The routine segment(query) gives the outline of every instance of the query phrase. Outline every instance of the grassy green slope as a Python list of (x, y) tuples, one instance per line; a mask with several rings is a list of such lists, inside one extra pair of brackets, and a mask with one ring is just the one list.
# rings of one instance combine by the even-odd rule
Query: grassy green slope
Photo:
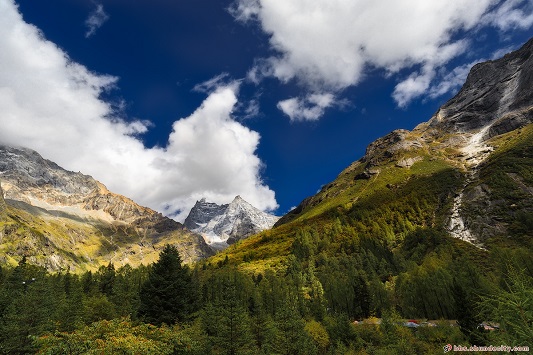
[(335, 254), (361, 238), (376, 237), (379, 241), (392, 248), (400, 244), (407, 233), (418, 227), (427, 227), (442, 226), (444, 217), (450, 206), (450, 198), (461, 183), (461, 174), (450, 164), (446, 161), (425, 156), (423, 161), (417, 162), (409, 169), (399, 168), (390, 163), (380, 167), (380, 172), (367, 179), (356, 178), (366, 169), (362, 163), (354, 164), (342, 173), (335, 181), (324, 188), (317, 197), (320, 201), (317, 205), (306, 208), (298, 217), (287, 223), (244, 240), (212, 258), (210, 262), (215, 263), (225, 260), (226, 254), (233, 263), (247, 262), (240, 267), (247, 269), (261, 269), (265, 267), (283, 267), (283, 262), (290, 252), (293, 243), (300, 231), (311, 228), (324, 237), (328, 254)]
[[(400, 152), (372, 167), (372, 174), (363, 174), (370, 169), (363, 160), (354, 163), (339, 175), (335, 181), (323, 187), (319, 193), (306, 201), (297, 212), (285, 218), (285, 223), (242, 241), (211, 258), (208, 262), (212, 265), (227, 263), (238, 265), (241, 269), (256, 272), (267, 268), (282, 269), (286, 267), (289, 255), (296, 249), (294, 243), (304, 234), (310, 234), (318, 246), (313, 254), (336, 255), (343, 253), (349, 254), (357, 250), (362, 243), (383, 249), (382, 255), (400, 249), (406, 236), (417, 229), (434, 230), (445, 236), (446, 242), (453, 249), (468, 253), (473, 261), (488, 267), (487, 253), (467, 243), (446, 236), (446, 225), (454, 195), (460, 190), (465, 178), (461, 163), (457, 160), (458, 152), (452, 148), (441, 149), (437, 141), (423, 147)], [(514, 247), (530, 245), (532, 190), (532, 160), (533, 124), (494, 139), (490, 143), (495, 146), (495, 151), (480, 170), (479, 179), (467, 187), (466, 194), (477, 186), (485, 186), (490, 192), (484, 199), (491, 202), (489, 210), (483, 210), (486, 206), (465, 203), (467, 214), (480, 216), (485, 220), (492, 221), (487, 228), (499, 229), (501, 233), (492, 233), (486, 241), (488, 247)], [(396, 165), (399, 160), (415, 156), (422, 159), (409, 168), (401, 168)]]
[(184, 230), (180, 230), (158, 233), (153, 230), (134, 228), (125, 224), (111, 224), (96, 220), (82, 219), (74, 216), (60, 215), (15, 201), (8, 201), (0, 222), (0, 264), (16, 265), (24, 255), (30, 263), (43, 266), (52, 271), (65, 270), (69, 269), (76, 272), (87, 270), (95, 270), (102, 265), (112, 262), (117, 266), (128, 264), (135, 266), (142, 264), (148, 264), (157, 260), (160, 250), (168, 243), (177, 245), (185, 261), (190, 262), (198, 259), (198, 236)]

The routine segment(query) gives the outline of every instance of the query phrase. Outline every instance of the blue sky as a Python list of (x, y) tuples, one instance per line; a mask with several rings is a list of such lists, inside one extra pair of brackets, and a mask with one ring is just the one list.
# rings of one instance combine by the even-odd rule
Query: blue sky
[(29, 147), (68, 169), (92, 175), (111, 189), (157, 210), (182, 220), (196, 200), (203, 197), (218, 203), (229, 203), (237, 193), (259, 208), (281, 215), (337, 176), (347, 165), (363, 156), (367, 144), (397, 128), (411, 129), (428, 118), (459, 89), (472, 63), (498, 57), (526, 42), (533, 34), (533, 4), (527, 0), (388, 1), (354, 0), (316, 1), (294, 0), (168, 1), (0, 0), (0, 67), (0, 105), (2, 109), (0, 142)]

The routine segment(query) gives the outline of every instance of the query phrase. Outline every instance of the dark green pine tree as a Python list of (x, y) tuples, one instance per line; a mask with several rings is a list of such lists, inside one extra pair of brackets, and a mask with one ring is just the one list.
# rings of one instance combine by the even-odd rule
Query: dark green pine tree
[(276, 353), (284, 354), (305, 355), (316, 354), (317, 350), (310, 336), (305, 330), (305, 323), (298, 311), (298, 307), (294, 298), (289, 296), (290, 298), (284, 300), (284, 305), (275, 316), (275, 324), (279, 332), (273, 332), (274, 338), (268, 338), (267, 341), (272, 350)]
[(352, 284), (354, 295), (354, 314), (355, 318), (362, 319), (370, 316), (370, 295), (368, 287), (365, 280), (361, 275), (356, 275), (352, 280)]
[(107, 266), (101, 266), (98, 271), (97, 278), (99, 282), (99, 286), (100, 292), (109, 298), (113, 295), (114, 287), (116, 276), (115, 267), (111, 261)]
[(220, 296), (215, 302), (207, 304), (202, 313), (202, 322), (215, 353), (223, 355), (234, 355), (257, 354), (258, 350), (253, 337), (251, 322), (247, 309), (241, 300), (239, 300), (237, 286), (234, 274), (233, 277), (222, 280), (222, 287)]
[(7, 281), (7, 293), (11, 302), (3, 311), (0, 320), (0, 354), (24, 354), (35, 353), (34, 345), (32, 338), (54, 330), (54, 313), (57, 308), (58, 295), (48, 283), (44, 270), (31, 265), (27, 265), (24, 258), (15, 269)]
[(83, 318), (85, 314), (84, 304), (84, 296), (81, 285), (77, 275), (73, 275), (68, 272), (62, 277), (65, 298), (61, 304), (59, 311), (61, 315), (59, 322), (59, 330), (71, 332), (74, 331), (83, 324)]
[(152, 265), (148, 278), (141, 288), (140, 293), (140, 305), (138, 313), (140, 319), (146, 322), (157, 325), (166, 324), (174, 324), (179, 321), (184, 321), (188, 320), (196, 309), (198, 294), (193, 285), (188, 267), (182, 265), (182, 261), (178, 251), (175, 246), (166, 245), (161, 253), (157, 262)]
[(486, 335), (480, 327), (481, 320), (476, 311), (476, 305), (472, 298), (472, 296), (465, 290), (463, 286), (458, 283), (457, 280), (454, 280), (453, 287), (453, 294), (455, 299), (457, 323), (461, 331), (472, 345), (485, 344), (486, 342)]

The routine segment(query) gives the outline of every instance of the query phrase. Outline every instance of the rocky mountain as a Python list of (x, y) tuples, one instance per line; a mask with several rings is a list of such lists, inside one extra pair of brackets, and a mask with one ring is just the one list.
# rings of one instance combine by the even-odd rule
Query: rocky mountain
[[(354, 250), (363, 237), (370, 238), (392, 250), (403, 247), (404, 240), (419, 230), (450, 236), (464, 248), (472, 248), (480, 252), (494, 248), (530, 248), (533, 235), (533, 65), (533, 38), (521, 48), (499, 59), (478, 64), (472, 68), (462, 89), (426, 122), (411, 130), (396, 130), (370, 144), (363, 157), (349, 166), (332, 182), (326, 185), (315, 195), (307, 198), (296, 208), (280, 219), (271, 231), (252, 238), (243, 245), (226, 251), (230, 258), (248, 260), (261, 257), (261, 265), (277, 264), (280, 256), (295, 250), (294, 240), (298, 240), (298, 245), (305, 245), (317, 235), (315, 243), (325, 252)], [(329, 235), (336, 236), (331, 240), (321, 241)], [(309, 235), (303, 240), (298, 239), (303, 235)]]
[[(391, 254), (399, 253), (401, 258), (420, 262), (422, 253), (428, 253), (440, 243), (455, 252), (467, 251), (474, 259), (487, 260), (487, 250), (517, 249), (526, 255), (533, 247), (533, 54), (533, 38), (520, 49), (501, 58), (474, 66), (461, 90), (429, 119), (412, 130), (397, 130), (371, 143), (362, 158), (354, 162), (315, 195), (304, 200), (296, 209), (279, 219), (262, 213), (237, 196), (230, 204), (220, 205), (198, 200), (185, 222), (185, 226), (204, 236), (210, 245), (221, 248), (248, 235), (253, 235), (217, 254), (212, 261), (228, 256), (233, 263), (243, 262), (255, 271), (258, 262), (264, 268), (281, 267), (291, 253), (301, 258), (314, 256), (317, 263), (326, 263), (327, 256), (350, 255), (355, 259), (363, 252), (369, 257), (368, 272), (377, 272), (385, 281), (394, 269), (387, 270), (385, 263), (394, 264)], [(124, 197), (112, 193), (92, 178), (79, 173), (68, 172), (26, 148), (1, 147), (0, 152), (0, 177), (5, 201), (0, 199), (0, 261), (14, 265), (24, 254), (30, 261), (54, 270), (69, 268), (90, 268), (110, 262), (139, 264), (155, 260), (160, 246), (168, 242), (178, 244), (186, 261), (194, 260), (209, 254), (209, 247), (200, 235), (190, 233), (179, 224)]]
[(0, 202), (0, 214), (4, 214), (4, 221), (0, 228), (0, 246), (2, 262), (13, 263), (23, 255), (32, 262), (43, 265), (52, 270), (85, 267), (89, 268), (110, 262), (120, 265), (127, 263), (133, 264), (148, 263), (156, 259), (160, 248), (167, 243), (176, 244), (182, 253), (183, 259), (189, 262), (210, 255), (210, 249), (200, 236), (185, 230), (181, 224), (150, 209), (139, 205), (125, 197), (111, 192), (102, 184), (90, 176), (68, 171), (43, 158), (36, 152), (25, 148), (0, 146), (0, 176), (3, 198)]
[[(448, 231), (454, 236), (478, 245), (489, 235), (493, 236), (505, 230), (504, 226), (496, 220), (482, 222), (487, 216), (466, 216), (465, 206), (476, 202), (493, 205), (500, 201), (487, 202), (488, 186), (479, 179), (481, 170), (487, 166), (483, 165), (499, 144), (489, 139), (529, 126), (533, 121), (533, 38), (519, 50), (509, 54), (500, 59), (477, 64), (471, 70), (464, 85), (458, 94), (441, 107), (427, 123), (422, 123), (412, 131), (398, 130), (377, 140), (369, 145), (363, 158), (353, 164), (340, 175), (343, 176), (357, 169), (363, 169), (353, 179), (374, 180), (386, 169), (390, 169), (387, 164), (394, 164), (393, 169), (408, 169), (428, 159), (435, 161), (441, 159), (459, 170), (464, 180), (454, 196), (448, 223)], [(331, 188), (340, 183), (338, 180), (324, 187), (320, 193), (306, 200), (294, 211), (280, 220), (277, 225), (285, 223), (300, 215), (311, 207), (318, 205), (332, 194)], [(531, 192), (531, 188), (521, 176), (509, 175), (515, 183), (522, 186), (522, 190)]]
[(232, 202), (228, 204), (219, 205), (208, 202), (204, 199), (197, 201), (184, 222), (185, 227), (193, 231), (203, 235), (208, 243), (219, 249), (226, 247), (230, 244), (254, 234), (272, 227), (279, 218), (275, 216), (261, 211), (254, 207), (239, 196), (236, 196)]

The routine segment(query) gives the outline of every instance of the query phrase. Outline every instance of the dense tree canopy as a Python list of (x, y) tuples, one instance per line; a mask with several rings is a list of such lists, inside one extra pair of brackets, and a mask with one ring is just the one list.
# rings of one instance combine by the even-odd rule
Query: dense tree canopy
[(153, 264), (147, 279), (142, 286), (140, 290), (140, 298), (139, 317), (144, 321), (151, 324), (160, 325), (164, 323), (169, 325), (188, 320), (191, 314), (195, 311), (198, 297), (193, 287), (188, 267), (182, 265), (182, 261), (178, 251), (175, 246), (167, 245), (161, 253), (158, 261)]
[[(276, 272), (270, 269), (254, 273), (240, 271), (229, 261), (220, 265), (200, 264), (192, 269), (183, 265), (175, 247), (167, 246), (153, 265), (134, 269), (128, 266), (116, 268), (111, 263), (94, 272), (87, 272), (81, 275), (66, 273), (51, 274), (22, 260), (16, 268), (0, 268), (0, 354), (136, 353), (175, 354), (348, 354), (365, 350), (370, 353), (436, 353), (447, 343), (481, 345), (491, 341), (524, 346), (532, 333), (531, 317), (533, 300), (529, 253), (523, 250), (497, 252), (489, 255), (496, 260), (505, 260), (507, 267), (488, 269), (478, 268), (478, 261), (456, 245), (454, 240), (431, 229), (418, 229), (408, 233), (402, 246), (392, 250), (376, 241), (360, 238), (335, 256), (326, 252), (325, 245), (340, 235), (344, 238), (354, 232), (352, 227), (336, 221), (326, 232), (307, 226), (299, 232), (284, 268)], [(410, 319), (457, 319), (458, 328), (444, 320), (431, 327), (407, 328), (404, 323)], [(501, 329), (486, 333), (480, 331), (479, 324), (483, 321), (500, 325)], [(348, 241), (336, 238), (342, 244)]]

